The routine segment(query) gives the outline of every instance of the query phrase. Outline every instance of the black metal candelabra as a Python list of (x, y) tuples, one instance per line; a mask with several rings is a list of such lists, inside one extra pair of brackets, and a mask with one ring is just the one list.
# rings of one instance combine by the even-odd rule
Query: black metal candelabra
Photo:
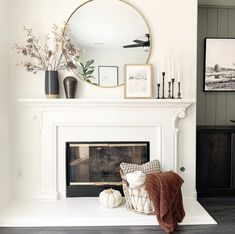
[(165, 85), (165, 74), (167, 73), (163, 72), (162, 73), (162, 81), (163, 79), (162, 86), (163, 84), (162, 89), (162, 99), (165, 99), (164, 93)]
[(168, 99), (172, 98), (171, 97), (171, 81), (168, 81)]
[(181, 99), (181, 82), (178, 82), (178, 89), (177, 98), (180, 99)]
[(160, 83), (157, 83), (157, 99), (160, 99)]
[(171, 98), (174, 99), (175, 98), (174, 95), (174, 85), (175, 79), (173, 78), (171, 79), (172, 85), (172, 94)]
[[(166, 73), (164, 72), (162, 72), (162, 95), (160, 98), (160, 94), (161, 84), (159, 83), (157, 83), (157, 95), (156, 99), (175, 99), (174, 93), (175, 89), (174, 91), (175, 85), (175, 80), (173, 77), (172, 79), (168, 81), (168, 95), (169, 96), (165, 97), (165, 77)], [(181, 83), (179, 80), (177, 83), (178, 88), (177, 93), (177, 97), (175, 98), (179, 99), (183, 99), (181, 97)]]

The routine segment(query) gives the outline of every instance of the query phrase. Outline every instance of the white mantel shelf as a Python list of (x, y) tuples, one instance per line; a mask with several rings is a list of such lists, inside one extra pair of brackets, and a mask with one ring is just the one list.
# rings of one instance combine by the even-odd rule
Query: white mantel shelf
[(197, 102), (196, 101), (195, 99), (39, 99), (25, 98), (21, 98), (23, 99), (18, 99), (19, 102), (31, 107), (57, 108), (60, 107), (66, 108), (83, 107), (89, 107), (93, 106), (96, 107), (104, 106), (108, 107), (109, 106), (132, 107), (136, 107), (141, 106), (142, 108), (144, 107), (148, 107), (171, 108), (186, 108), (191, 105)]

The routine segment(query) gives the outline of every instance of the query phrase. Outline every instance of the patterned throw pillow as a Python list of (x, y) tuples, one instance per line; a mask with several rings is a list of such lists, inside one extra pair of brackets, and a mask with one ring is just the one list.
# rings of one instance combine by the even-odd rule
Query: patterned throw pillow
[(160, 164), (158, 160), (154, 160), (152, 161), (151, 161), (141, 165), (135, 164), (126, 163), (122, 163), (121, 162), (120, 167), (124, 176), (129, 173), (131, 173), (135, 171), (141, 171), (145, 174), (155, 173), (156, 172), (160, 172)]

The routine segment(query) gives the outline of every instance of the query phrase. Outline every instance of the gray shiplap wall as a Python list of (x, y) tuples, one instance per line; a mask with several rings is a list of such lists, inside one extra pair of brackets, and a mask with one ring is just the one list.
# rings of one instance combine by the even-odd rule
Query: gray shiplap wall
[(204, 39), (207, 37), (235, 38), (235, 8), (233, 7), (200, 6), (198, 13), (198, 64), (197, 87), (197, 125), (233, 125), (230, 121), (231, 119), (235, 119), (235, 92), (203, 92), (204, 61)]

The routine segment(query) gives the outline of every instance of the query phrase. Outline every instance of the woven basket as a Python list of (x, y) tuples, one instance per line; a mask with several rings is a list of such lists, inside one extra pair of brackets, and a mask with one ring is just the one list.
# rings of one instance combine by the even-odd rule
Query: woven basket
[(145, 185), (143, 185), (137, 188), (130, 188), (128, 183), (125, 178), (121, 170), (120, 172), (122, 180), (123, 190), (125, 197), (126, 201), (126, 205), (125, 205), (127, 209), (136, 213), (146, 215), (151, 215), (155, 214), (155, 212), (153, 204), (150, 198), (148, 193), (145, 188)]

